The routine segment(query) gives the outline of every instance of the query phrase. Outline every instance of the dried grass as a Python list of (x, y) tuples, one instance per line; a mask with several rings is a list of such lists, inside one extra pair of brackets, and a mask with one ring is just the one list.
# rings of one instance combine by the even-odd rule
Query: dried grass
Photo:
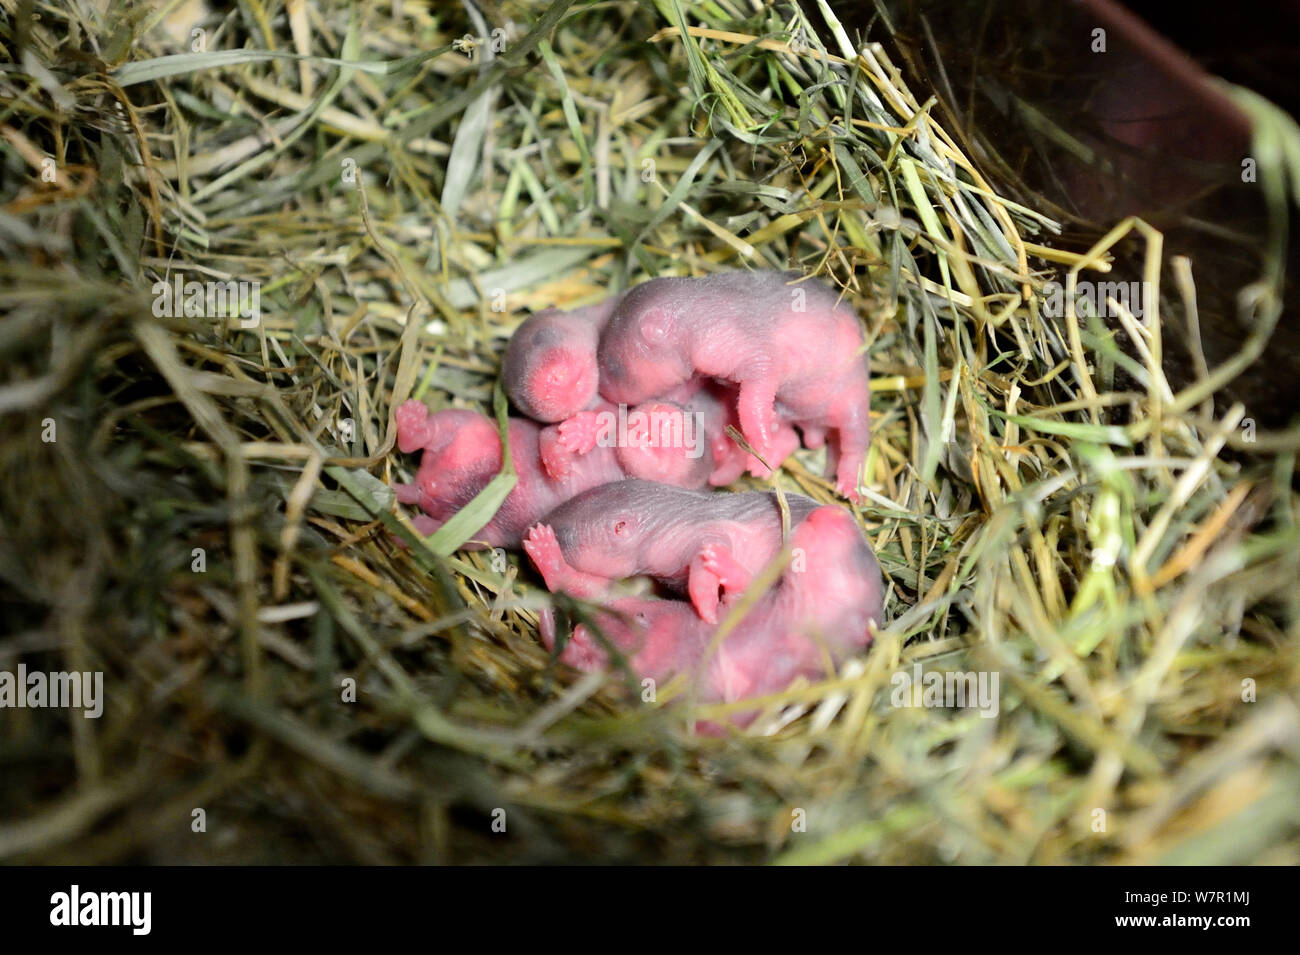
[[(190, 23), (197, 6), (44, 8), (39, 23), (0, 17), (4, 144), (0, 325), (2, 668), (105, 670), (108, 705), (99, 722), (56, 711), (6, 710), (0, 721), (0, 859), (23, 861), (451, 862), (648, 861), (1071, 863), (1299, 861), (1296, 434), (1254, 435), (1240, 406), (1215, 419), (1203, 399), (1222, 381), (1174, 393), (1160, 371), (1162, 329), (1194, 304), (1191, 275), (1150, 314), (1121, 321), (1142, 346), (1127, 356), (1095, 315), (1043, 316), (1043, 282), (1106, 274), (1106, 243), (1084, 256), (1052, 248), (1053, 222), (997, 196), (877, 45), (861, 47), (816, 3), (755, 12), (749, 3), (503, 3), (489, 21), (440, 4), (244, 4)], [(536, 636), (536, 609), (550, 599), (518, 554), (495, 566), (492, 551), (441, 557), (411, 533), (387, 489), (417, 462), (393, 452), (392, 408), (407, 398), (488, 410), (505, 338), (533, 308), (590, 303), (646, 276), (789, 265), (836, 282), (867, 323), (873, 379), (873, 440), (860, 516), (888, 577), (887, 626), (869, 653), (828, 681), (791, 687), (749, 731), (718, 740), (689, 734), (686, 707), (643, 707), (618, 676), (578, 676), (551, 665)], [(261, 324), (153, 316), (152, 283), (173, 274), (261, 282)], [(999, 672), (999, 711), (891, 706), (893, 674), (924, 668)], [(1261, 172), (1283, 207), (1299, 181), (1295, 129), (1255, 103)], [(777, 478), (783, 488), (834, 501), (815, 454), (802, 451)], [(1276, 272), (1250, 290), (1259, 329), (1242, 350), (1262, 349), (1280, 308)], [(1159, 279), (1160, 233), (1127, 222), (1148, 242), (1148, 280)], [(1143, 390), (1114, 391), (1117, 365)], [(195, 807), (207, 810), (207, 836), (190, 831)], [(39, 181), (44, 157), (55, 158), (56, 182)], [(211, 52), (188, 53), (195, 24)]]

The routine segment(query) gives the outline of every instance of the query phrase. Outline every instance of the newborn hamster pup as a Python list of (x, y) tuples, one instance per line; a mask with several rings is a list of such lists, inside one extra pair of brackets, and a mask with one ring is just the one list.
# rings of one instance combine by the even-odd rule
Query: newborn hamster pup
[[(595, 597), (606, 593), (614, 581), (644, 574), (676, 587), (684, 586), (701, 618), (716, 623), (720, 586), (727, 595), (742, 591), (781, 548), (781, 514), (775, 493), (765, 492), (708, 493), (631, 479), (587, 490), (548, 514), (544, 522), (530, 529), (523, 546), (551, 589), (582, 597)], [(810, 499), (798, 494), (786, 494), (792, 527), (797, 525), (818, 506)]]
[[(853, 518), (842, 507), (826, 506), (814, 509), (791, 535), (793, 560), (774, 584), (710, 653), (715, 627), (699, 618), (684, 601), (636, 597), (618, 598), (594, 619), (602, 635), (625, 656), (637, 676), (663, 682), (682, 672), (694, 681), (697, 698), (703, 702), (729, 702), (779, 692), (800, 675), (815, 679), (825, 676), (827, 662), (838, 663), (871, 643), (871, 623), (882, 624), (883, 581), (876, 560)], [(577, 626), (559, 659), (581, 670), (599, 669), (608, 663), (606, 650), (587, 626)], [(543, 627), (543, 639), (549, 648), (554, 645), (554, 627)], [(754, 714), (735, 714), (733, 721), (743, 726)]]
[(869, 445), (869, 381), (863, 329), (858, 317), (829, 287), (817, 280), (798, 281), (797, 273), (764, 271), (723, 273), (697, 278), (656, 278), (627, 291), (609, 317), (599, 338), (598, 355), (601, 394), (611, 402), (632, 405), (667, 393), (698, 375), (738, 386), (736, 409), (742, 434), (762, 457), (774, 458), (774, 444), (783, 420), (800, 428), (809, 446), (819, 446), (829, 431), (832, 440), (827, 459), (839, 492), (856, 501), (858, 476)]
[(596, 358), (599, 335), (618, 301), (618, 297), (611, 297), (597, 304), (569, 311), (549, 309), (534, 314), (516, 329), (508, 343), (503, 369), (506, 392), (519, 410), (532, 419), (545, 423), (561, 421), (591, 407), (597, 400), (600, 381)]
[[(432, 414), (421, 401), (411, 399), (397, 409), (398, 449), (408, 453), (422, 448), (424, 452), (413, 484), (394, 486), (399, 502), (417, 505), (426, 513), (412, 521), (422, 534), (430, 534), (472, 500), (501, 469), (502, 451), (497, 422), (480, 412), (451, 408)], [(540, 467), (540, 426), (526, 419), (510, 418), (508, 433), (518, 481), (494, 517), (474, 538), (490, 545), (517, 548), (525, 529), (553, 508), (581, 491), (625, 477), (612, 448), (599, 448), (580, 459), (562, 480), (551, 479)]]

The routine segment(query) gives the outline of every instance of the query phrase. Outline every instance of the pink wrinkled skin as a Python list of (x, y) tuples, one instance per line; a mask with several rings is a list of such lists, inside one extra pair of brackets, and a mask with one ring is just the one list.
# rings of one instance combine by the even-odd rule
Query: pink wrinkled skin
[(568, 312), (550, 309), (530, 317), (512, 336), (506, 355), (505, 378), (508, 394), (523, 413), (579, 435), (591, 427), (589, 415), (605, 401), (630, 407), (663, 399), (687, 406), (693, 399), (708, 417), (716, 465), (710, 483), (722, 487), (747, 469), (756, 477), (768, 477), (770, 469), (740, 450), (724, 433), (727, 423), (736, 426), (762, 459), (775, 469), (799, 446), (799, 432), (808, 448), (821, 447), (830, 435), (827, 467), (841, 493), (856, 502), (858, 477), (869, 443), (869, 383), (862, 326), (854, 312), (823, 283), (813, 280), (796, 281), (797, 273), (760, 271), (726, 273), (696, 278), (656, 278), (595, 306)]
[[(612, 443), (616, 459), (626, 475), (677, 486), (697, 488), (711, 482), (715, 472), (713, 428), (720, 427), (719, 422), (695, 418), (695, 408), (663, 400), (644, 403), (625, 415), (626, 435), (617, 433), (618, 408), (602, 403), (559, 424), (541, 429), (541, 467), (552, 478), (563, 479), (578, 457), (589, 453), (603, 441)], [(730, 468), (730, 461), (725, 461), (723, 467)], [(609, 422), (602, 432), (602, 421)]]
[(856, 502), (858, 478), (869, 444), (869, 381), (862, 324), (825, 284), (814, 280), (795, 282), (796, 274), (765, 271), (723, 273), (697, 278), (656, 278), (632, 289), (623, 296), (605, 324), (598, 346), (601, 394), (610, 402), (635, 404), (663, 394), (696, 376), (728, 382), (738, 387), (736, 408), (742, 434), (759, 455), (773, 462), (782, 421), (799, 428), (808, 447), (819, 447), (829, 437), (828, 468), (840, 493)]
[[(424, 513), (412, 521), (422, 534), (431, 534), (475, 497), (500, 470), (503, 458), (497, 424), (484, 413), (451, 408), (432, 414), (422, 402), (413, 399), (400, 406), (396, 411), (399, 450), (407, 453), (424, 449), (414, 483), (394, 485), (400, 503), (418, 505)], [(474, 538), (491, 546), (518, 547), (524, 530), (541, 516), (577, 492), (624, 477), (611, 449), (599, 449), (583, 457), (563, 480), (553, 480), (540, 467), (539, 426), (527, 420), (511, 418), (508, 431), (518, 482), (491, 521)]]
[[(544, 521), (529, 530), (522, 544), (550, 590), (593, 599), (604, 595), (615, 581), (644, 574), (688, 594), (701, 619), (716, 623), (721, 598), (743, 591), (781, 548), (781, 516), (775, 493), (765, 492), (709, 493), (631, 479), (586, 490), (547, 514)], [(801, 522), (817, 505), (802, 495), (788, 494), (792, 526)]]
[[(781, 550), (781, 513), (774, 492), (707, 493), (630, 479), (587, 490), (552, 511), (526, 534), (522, 545), (552, 591), (590, 599), (603, 597), (615, 581), (635, 576), (649, 576), (676, 591), (685, 591), (700, 620), (714, 624)], [(836, 508), (819, 508), (813, 500), (798, 494), (786, 494), (793, 539), (808, 541), (825, 555), (830, 540), (845, 557), (845, 567), (823, 576), (842, 587), (842, 599), (877, 607), (881, 597), (879, 570), (866, 540), (848, 513)], [(803, 526), (816, 515), (817, 521), (812, 529)]]
[(507, 394), (518, 409), (532, 419), (542, 422), (560, 422), (597, 404), (600, 381), (596, 358), (599, 336), (618, 300), (616, 296), (597, 304), (567, 312), (550, 308), (532, 315), (516, 329), (508, 344), (503, 366), (504, 381)]
[[(628, 432), (633, 440), (617, 449), (618, 458), (628, 476), (684, 487), (701, 487), (697, 469), (705, 469), (708, 485), (727, 486), (748, 470), (754, 477), (767, 477), (772, 472), (759, 460), (741, 449), (726, 433), (727, 426), (740, 427), (735, 411), (736, 389), (695, 378), (664, 397), (645, 402), (628, 411), (629, 422), (639, 415), (646, 417), (656, 415), (692, 416), (703, 433), (702, 452), (698, 458), (669, 446), (652, 446), (650, 440), (654, 428)], [(562, 477), (574, 455), (585, 454), (596, 445), (600, 415), (618, 416), (617, 405), (598, 400), (595, 405), (543, 430), (543, 435), (553, 440), (544, 443), (543, 466), (552, 477)], [(773, 456), (778, 464), (799, 446), (799, 438), (792, 428), (782, 425), (775, 434)]]
[[(510, 548), (519, 548), (524, 530), (554, 508), (582, 491), (627, 477), (624, 461), (646, 470), (653, 469), (659, 480), (674, 481), (696, 488), (705, 486), (713, 464), (707, 446), (702, 457), (692, 460), (679, 448), (646, 449), (643, 457), (626, 458), (624, 449), (597, 447), (571, 459), (562, 475), (554, 478), (541, 464), (557, 434), (525, 419), (510, 418), (509, 435), (518, 482), (496, 515), (475, 537), (475, 541)], [(496, 422), (480, 412), (450, 408), (432, 415), (422, 402), (412, 399), (396, 409), (398, 449), (405, 453), (424, 450), (414, 483), (394, 486), (400, 502), (419, 506), (424, 513), (412, 521), (422, 534), (431, 534), (474, 498), (501, 469), (501, 446)]]
[[(602, 635), (625, 656), (636, 677), (661, 684), (682, 673), (691, 680), (696, 700), (703, 703), (730, 702), (781, 692), (800, 674), (814, 680), (826, 676), (827, 661), (836, 665), (871, 643), (871, 623), (881, 624), (883, 585), (878, 565), (853, 518), (841, 508), (826, 506), (813, 509), (791, 534), (791, 546), (802, 561), (791, 562), (779, 580), (709, 654), (716, 627), (702, 620), (685, 601), (637, 597), (618, 598), (595, 618)], [(586, 626), (578, 625), (559, 658), (582, 671), (608, 666), (606, 650)], [(555, 644), (554, 627), (548, 620), (541, 633), (548, 648)], [(732, 722), (744, 726), (754, 718), (755, 711), (733, 715)]]

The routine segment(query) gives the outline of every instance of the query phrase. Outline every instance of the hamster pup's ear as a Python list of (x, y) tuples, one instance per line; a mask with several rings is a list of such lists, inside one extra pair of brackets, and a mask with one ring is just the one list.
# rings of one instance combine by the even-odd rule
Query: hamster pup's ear
[(643, 339), (649, 344), (656, 345), (664, 343), (668, 340), (674, 323), (672, 318), (664, 308), (652, 308), (643, 315), (640, 321), (640, 333)]

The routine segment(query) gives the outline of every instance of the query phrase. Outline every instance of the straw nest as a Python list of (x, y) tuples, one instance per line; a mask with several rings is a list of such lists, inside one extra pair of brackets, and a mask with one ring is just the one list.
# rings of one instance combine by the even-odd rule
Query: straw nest
[[(1162, 332), (1195, 314), (1194, 263), (1173, 263), (1178, 277), (1140, 317), (1110, 301), (1107, 322), (1069, 300), (1060, 318), (1046, 313), (1045, 283), (1101, 280), (1119, 238), (1146, 243), (1146, 282), (1162, 277), (1160, 233), (1126, 222), (1087, 253), (1054, 248), (1051, 219), (1001, 198), (935, 119), (929, 94), (816, 4), (559, 2), (468, 5), (243, 2), (224, 14), (191, 3), (4, 7), (3, 133), (0, 503), (0, 667), (104, 672), (103, 718), (55, 709), (7, 709), (0, 720), (0, 859), (26, 861), (1233, 862), (1299, 862), (1296, 433), (1258, 434), (1244, 407), (1214, 408), (1212, 394), (1263, 348), (1281, 307), (1277, 268), (1242, 293), (1256, 330), (1236, 360), (1179, 392), (1161, 374)], [(767, 699), (763, 718), (725, 739), (692, 735), (686, 706), (644, 705), (622, 677), (578, 675), (552, 663), (536, 637), (536, 610), (550, 598), (519, 554), (438, 553), (415, 537), (388, 489), (418, 462), (393, 451), (392, 410), (405, 399), (488, 410), (506, 337), (534, 308), (591, 303), (648, 276), (790, 266), (834, 282), (863, 317), (871, 349), (873, 438), (858, 515), (887, 575), (886, 622), (870, 651), (832, 677)], [(260, 321), (162, 310), (156, 281), (259, 282)], [(1300, 137), (1288, 121), (1252, 99), (1262, 179), (1283, 219), (1297, 182)], [(998, 674), (996, 709), (902, 705), (897, 676), (923, 671)], [(800, 452), (777, 477), (783, 488), (835, 502), (815, 452)]]

